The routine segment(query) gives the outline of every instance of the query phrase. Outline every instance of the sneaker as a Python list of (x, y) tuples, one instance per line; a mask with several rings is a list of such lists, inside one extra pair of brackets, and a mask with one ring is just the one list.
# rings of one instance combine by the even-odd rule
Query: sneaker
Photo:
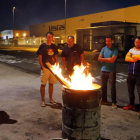
[(113, 109), (117, 109), (117, 105), (114, 103), (112, 103), (112, 107)]
[(135, 110), (135, 106), (131, 106), (130, 104), (127, 106), (122, 108), (125, 110)]

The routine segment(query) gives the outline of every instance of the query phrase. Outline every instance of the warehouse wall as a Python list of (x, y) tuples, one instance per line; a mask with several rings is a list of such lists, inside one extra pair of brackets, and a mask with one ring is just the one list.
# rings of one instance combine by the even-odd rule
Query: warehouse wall
[[(108, 11), (92, 14), (81, 16), (70, 18), (69, 17), (66, 21), (66, 36), (71, 35), (72, 35), (76, 36), (76, 32), (74, 30), (78, 28), (83, 28), (90, 27), (91, 22), (92, 23), (108, 21), (118, 21), (140, 23), (140, 15), (139, 13), (140, 5), (136, 5), (138, 6), (135, 6), (119, 9)], [(53, 21), (39, 24), (33, 25), (30, 26), (30, 33), (31, 37), (34, 36), (45, 36), (46, 32), (50, 31), (49, 30), (49, 26), (54, 26), (61, 25), (65, 26), (65, 20), (63, 19), (61, 20)], [(59, 30), (57, 30), (53, 31), (54, 35), (56, 36), (60, 36), (60, 39), (65, 41), (65, 30), (63, 29)]]

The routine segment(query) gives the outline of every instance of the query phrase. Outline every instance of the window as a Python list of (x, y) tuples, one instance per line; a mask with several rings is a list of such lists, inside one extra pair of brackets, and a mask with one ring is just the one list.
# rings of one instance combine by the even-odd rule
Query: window
[(88, 35), (84, 35), (83, 38), (83, 49), (86, 50), (90, 50), (90, 36)]
[(100, 44), (104, 44), (105, 42), (105, 36), (93, 36), (92, 39), (92, 43), (94, 44), (98, 44), (96, 43)]
[(114, 43), (117, 44), (122, 44), (124, 35), (122, 34), (117, 34), (115, 35), (114, 36)]

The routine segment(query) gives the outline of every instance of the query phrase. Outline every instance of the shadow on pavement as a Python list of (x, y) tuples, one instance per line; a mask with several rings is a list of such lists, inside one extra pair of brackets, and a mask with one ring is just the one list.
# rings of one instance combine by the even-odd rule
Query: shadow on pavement
[(117, 107), (123, 109), (124, 106), (117, 105)]
[(62, 104), (60, 103), (56, 103), (56, 105), (53, 105), (49, 103), (47, 103), (46, 106), (50, 106), (51, 108), (56, 109), (62, 110)]
[(111, 139), (101, 138), (101, 140), (109, 140)]
[(0, 111), (0, 125), (3, 124), (13, 124), (17, 123), (17, 120), (13, 120), (9, 118), (11, 117), (4, 111)]

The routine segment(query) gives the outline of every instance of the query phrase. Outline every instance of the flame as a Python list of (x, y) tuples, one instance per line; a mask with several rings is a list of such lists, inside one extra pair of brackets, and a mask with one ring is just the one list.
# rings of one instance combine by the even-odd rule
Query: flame
[(96, 84), (93, 84), (93, 79), (94, 79), (91, 75), (90, 73), (85, 74), (84, 70), (86, 69), (86, 66), (81, 65), (81, 66), (76, 65), (75, 67), (74, 65), (74, 73), (68, 78), (72, 79), (69, 81), (65, 78), (63, 77), (61, 73), (62, 71), (63, 70), (59, 67), (59, 63), (58, 65), (55, 64), (51, 69), (53, 72), (54, 73), (59, 77), (64, 80), (64, 81), (70, 85), (70, 89), (81, 90), (91, 90), (95, 89), (100, 88), (100, 86)]

